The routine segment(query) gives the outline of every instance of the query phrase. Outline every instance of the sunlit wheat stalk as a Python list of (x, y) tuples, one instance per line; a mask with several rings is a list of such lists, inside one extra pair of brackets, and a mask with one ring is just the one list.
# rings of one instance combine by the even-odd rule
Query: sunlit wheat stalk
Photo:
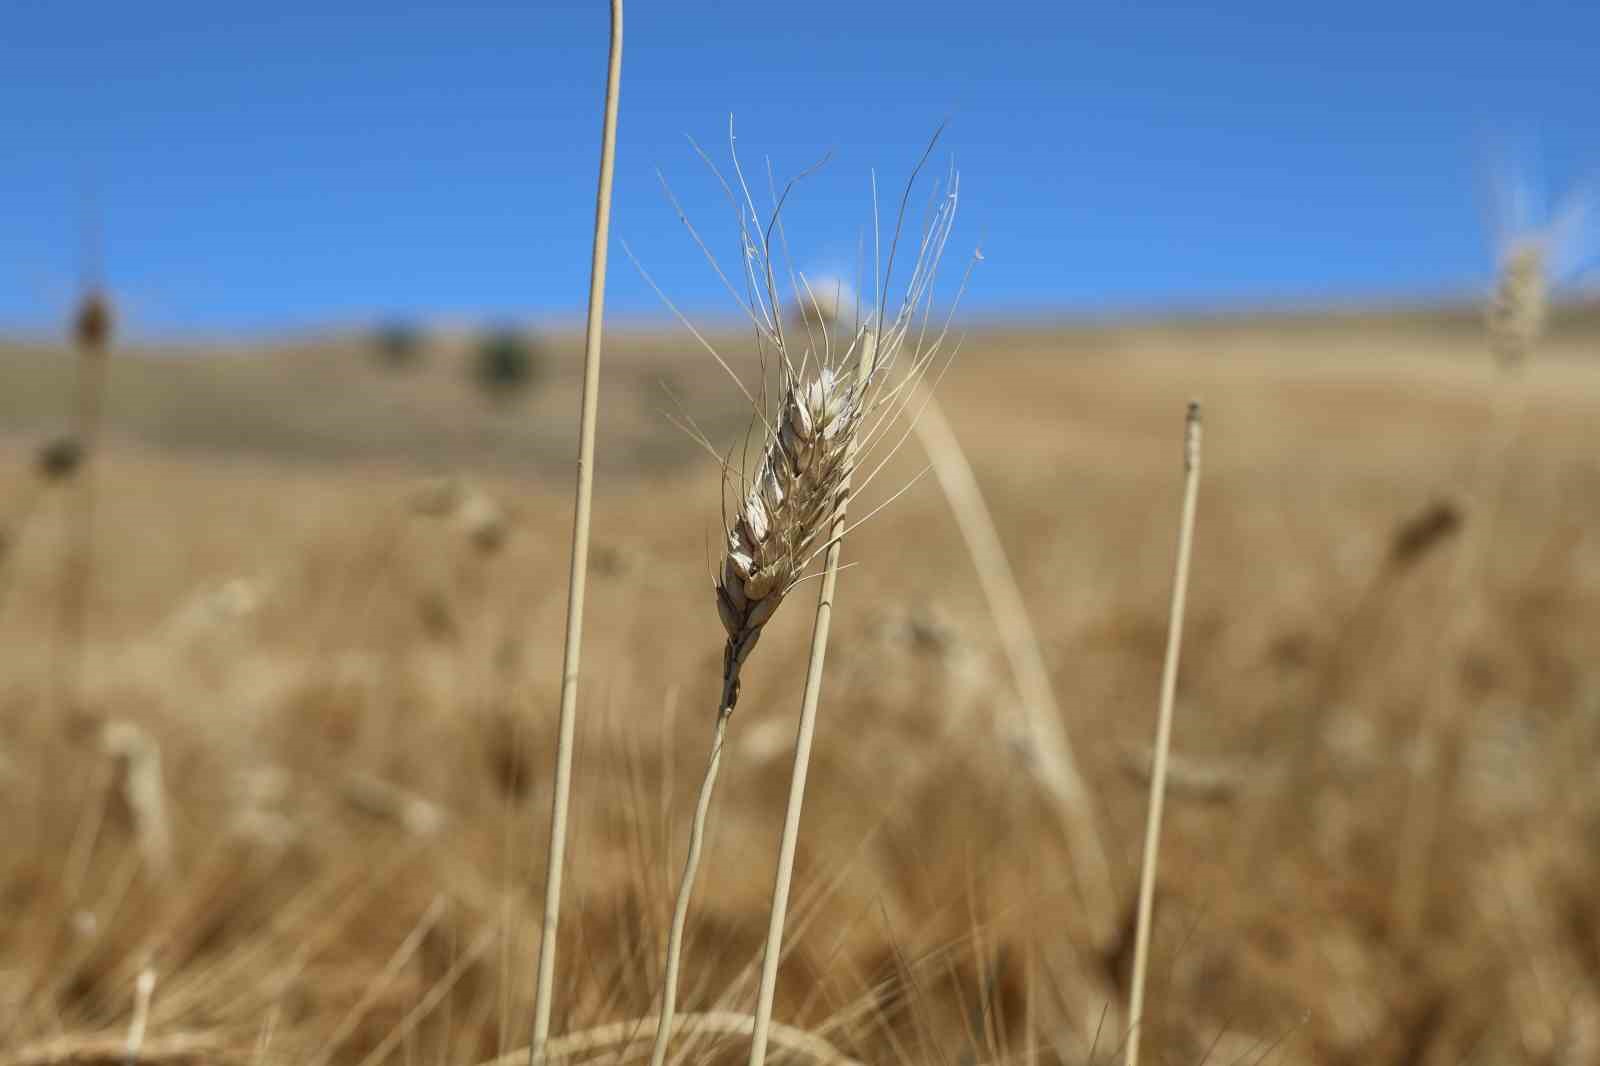
[[(756, 326), (764, 368), (770, 353), (778, 376), (778, 406), (768, 414), (745, 389), (764, 429), (760, 463), (740, 481), (719, 571), (713, 583), (719, 616), (726, 632), (719, 701), (710, 756), (699, 791), (684, 870), (673, 909), (652, 1066), (663, 1066), (672, 1034), (685, 928), (728, 725), (738, 700), (742, 668), (783, 599), (823, 560), (822, 581), (796, 750), (796, 765), (780, 854), (752, 1044), (752, 1062), (764, 1057), (810, 746), (816, 714), (841, 542), (846, 532), (846, 507), (861, 460), (897, 421), (943, 346), (949, 321), (930, 327), (932, 285), (954, 218), (957, 195), (954, 173), (943, 198), (931, 202), (910, 282), (892, 320), (883, 314), (911, 186), (903, 197), (871, 327), (857, 326), (843, 344), (836, 344), (831, 329), (807, 333), (805, 347), (785, 336), (772, 249), (774, 232), (782, 243), (781, 209), (794, 181), (779, 195), (774, 187), (772, 216), (761, 226), (735, 151), (733, 165), (742, 199), (723, 181), (738, 214), (749, 303), (740, 297), (707, 250), (712, 266)], [(806, 279), (790, 270), (791, 283), (799, 299)], [(853, 486), (857, 491), (881, 469), (886, 457)], [(909, 366), (897, 367), (901, 350), (911, 346)], [(706, 247), (680, 210), (680, 216), (703, 251)], [(913, 183), (933, 148), (932, 141), (912, 176)], [(696, 332), (721, 366), (727, 362)]]
[(1138, 904), (1134, 960), (1130, 985), (1128, 1033), (1124, 1058), (1125, 1066), (1137, 1066), (1144, 1018), (1144, 1001), (1156, 875), (1183, 626), (1201, 463), (1201, 421), (1199, 404), (1190, 403), (1187, 414), (1184, 450), (1185, 485), (1165, 658), (1162, 677), (1157, 732), (1149, 792), (1149, 805)]
[(787, 380), (777, 428), (769, 437), (764, 457), (728, 534), (722, 569), (715, 584), (716, 604), (728, 638), (724, 648), (721, 690), (711, 753), (698, 796), (688, 855), (670, 926), (662, 1009), (652, 1064), (664, 1062), (674, 1014), (683, 935), (728, 724), (737, 702), (743, 666), (787, 593), (804, 577), (806, 568), (825, 539), (828, 565), (823, 576), (824, 597), (831, 597), (845, 510), (858, 440), (873, 383), (874, 344), (865, 333), (858, 341), (861, 356), (856, 373), (844, 375), (825, 365), (813, 378)]
[(529, 1053), (530, 1064), (538, 1061), (550, 1030), (574, 740), (578, 675), (588, 557), (605, 286), (623, 38), (623, 0), (611, 0), (610, 38), (591, 269), (573, 539), (569, 577), (569, 595), (561, 684), (561, 702), (552, 815), (547, 860), (546, 890), (537, 969), (533, 1030)]
[(1468, 616), (1467, 599), (1479, 587), (1494, 537), (1513, 455), (1527, 406), (1526, 368), (1543, 333), (1548, 308), (1548, 249), (1542, 240), (1531, 238), (1512, 243), (1502, 259), (1498, 284), (1487, 309), (1487, 334), (1498, 367), (1491, 408), (1476, 476), (1472, 520), (1455, 557), (1448, 585), (1450, 612), (1440, 628), (1425, 700), (1400, 839), (1399, 861), (1392, 903), (1392, 918), (1401, 937), (1408, 940), (1418, 935), (1425, 915), (1430, 868), (1440, 824), (1452, 802), (1467, 699), (1456, 664)]
[(919, 398), (915, 430), (966, 544), (1020, 695), (1019, 710), (1029, 740), (1028, 765), (1050, 795), (1067, 839), (1072, 872), (1087, 905), (1089, 925), (1098, 946), (1106, 947), (1115, 933), (1117, 920), (1115, 888), (1095, 817), (1093, 801), (1078, 765), (1028, 608), (975, 475), (957, 437), (932, 393)]
[[(1511, 458), (1524, 421), (1528, 399), (1525, 373), (1544, 334), (1552, 287), (1585, 264), (1595, 251), (1593, 230), (1589, 229), (1596, 197), (1591, 185), (1572, 189), (1545, 224), (1529, 229), (1527, 217), (1502, 218), (1502, 251), (1496, 287), (1485, 310), (1488, 341), (1498, 367), (1498, 381), (1476, 475), (1472, 522), (1455, 559), (1448, 588), (1450, 612), (1438, 628), (1417, 739), (1391, 903), (1391, 918), (1400, 938), (1409, 941), (1420, 935), (1426, 916), (1430, 878), (1443, 825), (1453, 809), (1462, 749), (1467, 736), (1468, 700), (1458, 666), (1464, 628), (1474, 613), (1464, 607), (1480, 586), (1509, 480)], [(1501, 192), (1521, 193), (1514, 185)]]
[[(770, 1030), (772, 1009), (810, 757), (815, 728), (850, 491), (850, 471), (854, 464), (858, 442), (853, 432), (845, 448), (843, 479), (833, 494), (837, 501), (828, 534), (829, 538), (815, 618), (791, 777), (791, 783), (769, 916), (749, 1061), (754, 1066), (764, 1062)], [(867, 344), (863, 344), (856, 376), (858, 381), (871, 382), (876, 351), (869, 335)]]
[(128, 1066), (131, 1062), (145, 1066), (220, 1066), (248, 1061), (247, 1055), (217, 1034), (208, 1032), (168, 1034), (141, 1042), (137, 1056), (128, 1056), (128, 1037), (111, 1035), (81, 1036), (74, 1035), (55, 1037), (41, 1043), (25, 1046), (0, 1059), (0, 1066)]
[(156, 975), (153, 970), (146, 968), (140, 972), (136, 980), (134, 1010), (130, 1023), (125, 1046), (125, 1060), (130, 1063), (137, 1062), (143, 1049), (156, 982)]

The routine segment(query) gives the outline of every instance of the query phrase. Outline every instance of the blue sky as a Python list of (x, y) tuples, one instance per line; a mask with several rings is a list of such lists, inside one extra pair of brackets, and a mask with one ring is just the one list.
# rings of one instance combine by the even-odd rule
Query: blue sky
[[(792, 174), (831, 149), (829, 166), (799, 188), (788, 221), (796, 264), (810, 272), (853, 271), (858, 238), (871, 221), (868, 171), (878, 169), (886, 207), (938, 121), (952, 120), (937, 159), (960, 167), (963, 203), (952, 255), (981, 243), (985, 257), (964, 305), (975, 314), (1072, 313), (1408, 298), (1472, 291), (1491, 266), (1481, 177), (1496, 144), (1555, 191), (1600, 170), (1600, 6), (1590, 2), (1102, 3), (633, 3), (628, 14), (614, 227), (671, 295), (697, 316), (723, 316), (732, 308), (660, 192), (658, 167), (719, 253), (737, 258), (730, 211), (685, 136), (725, 159), (727, 114), (735, 113), (746, 168)], [(607, 20), (604, 2), (489, 4), (60, 4), (11, 0), (0, 45), (0, 330), (49, 328), (72, 299), (87, 199), (102, 219), (108, 275), (140, 332), (242, 333), (346, 324), (388, 314), (575, 319), (585, 298)], [(610, 307), (628, 318), (661, 314), (661, 306), (614, 241)]]

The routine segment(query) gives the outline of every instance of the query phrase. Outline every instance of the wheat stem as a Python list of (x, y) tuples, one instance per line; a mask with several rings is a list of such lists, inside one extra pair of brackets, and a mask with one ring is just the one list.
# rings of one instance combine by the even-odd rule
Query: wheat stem
[(89, 595), (94, 558), (95, 487), (93, 459), (99, 443), (107, 381), (108, 353), (113, 323), (110, 303), (93, 280), (77, 311), (73, 334), (77, 350), (76, 438), (79, 456), (69, 535), (65, 540), (52, 682), (55, 707), (70, 706), (74, 711), (82, 697), (83, 670), (89, 618)]
[[(816, 612), (795, 748), (790, 787), (771, 904), (749, 1059), (750, 1066), (763, 1066), (768, 1043), (780, 955), (812, 745), (814, 736), (844, 533), (850, 488), (848, 472), (841, 486), (831, 528)], [(869, 381), (876, 352), (876, 344), (862, 344), (856, 380)], [(858, 440), (853, 438), (848, 445), (847, 468), (853, 463)]]
[(710, 806), (719, 770), (727, 727), (733, 708), (732, 694), (737, 682), (725, 681), (706, 770), (699, 790), (685, 865), (676, 898), (669, 934), (663, 984), (662, 1000), (651, 1058), (651, 1066), (663, 1066), (673, 1027), (683, 939), (694, 882), (698, 871)]
[(574, 741), (577, 689), (588, 556), (604, 298), (622, 50), (623, 0), (611, 0), (610, 40), (592, 254), (573, 539), (569, 577), (569, 597), (562, 674), (556, 773), (547, 864), (546, 891), (538, 962), (530, 1063), (536, 1062), (549, 1035), (553, 993)]
[(1487, 442), (1484, 447), (1470, 521), (1448, 577), (1447, 601), (1452, 608), (1436, 632), (1420, 727), (1400, 838), (1399, 863), (1392, 902), (1392, 917), (1401, 940), (1411, 940), (1420, 930), (1426, 916), (1427, 890), (1437, 836), (1453, 799), (1455, 768), (1470, 696), (1462, 689), (1458, 663), (1471, 613), (1468, 606), (1486, 568), (1497, 527), (1501, 500), (1505, 495), (1511, 459), (1521, 429), (1527, 401), (1526, 384), (1518, 378), (1507, 379), (1508, 370), (1500, 370), (1501, 380), (1496, 383)]
[(1473, 519), (1453, 564), (1449, 588), (1451, 612), (1437, 629), (1433, 669), (1426, 692), (1401, 836), (1391, 915), (1402, 941), (1410, 941), (1419, 934), (1426, 916), (1427, 890), (1437, 837), (1452, 804), (1469, 697), (1461, 688), (1456, 664), (1471, 612), (1468, 607), (1486, 567), (1515, 447), (1528, 401), (1524, 370), (1543, 334), (1548, 313), (1550, 234), (1513, 242), (1503, 255), (1497, 287), (1487, 309), (1488, 341), (1498, 369), (1488, 432), (1479, 461)]
[(912, 402), (921, 406), (913, 425), (966, 544), (1015, 681), (1022, 695), (1020, 707), (1033, 748), (1031, 765), (1050, 794), (1067, 839), (1073, 875), (1083, 894), (1092, 935), (1100, 946), (1108, 945), (1116, 930), (1116, 898), (1110, 867), (1096, 823), (1092, 798), (1078, 764), (1027, 607), (981, 489), (958, 438), (930, 389)]
[(154, 970), (147, 968), (140, 972), (136, 980), (134, 1011), (130, 1023), (125, 1046), (125, 1060), (130, 1063), (138, 1061), (145, 1042), (151, 1006), (156, 983), (156, 975)]
[(1201, 425), (1199, 404), (1189, 404), (1185, 438), (1185, 487), (1162, 681), (1138, 905), (1134, 961), (1130, 987), (1130, 1017), (1124, 1060), (1125, 1066), (1137, 1066), (1141, 1035), (1154, 893), (1175, 698), (1200, 473)]

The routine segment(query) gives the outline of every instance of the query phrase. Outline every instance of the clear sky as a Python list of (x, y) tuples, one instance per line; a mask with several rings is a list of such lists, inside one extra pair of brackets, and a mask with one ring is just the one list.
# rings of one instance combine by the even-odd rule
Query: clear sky
[[(627, 24), (609, 306), (630, 318), (662, 311), (616, 242), (626, 240), (669, 293), (697, 316), (732, 310), (656, 184), (659, 167), (720, 255), (738, 259), (728, 208), (685, 136), (725, 159), (727, 115), (734, 112), (746, 168), (791, 175), (831, 148), (827, 169), (800, 187), (788, 225), (793, 254), (802, 270), (853, 272), (858, 237), (871, 220), (868, 172), (877, 168), (887, 204), (938, 121), (952, 119), (937, 160), (960, 167), (963, 203), (951, 264), (980, 242), (985, 256), (965, 306), (976, 313), (1094, 312), (1414, 297), (1472, 290), (1489, 272), (1483, 161), (1499, 143), (1556, 192), (1600, 168), (1600, 5), (1591, 0), (1178, 3), (716, 2), (633, 0)], [(232, 333), (350, 323), (383, 314), (576, 318), (585, 298), (607, 26), (605, 2), (557, 3), (52, 3), (7, 0), (0, 52), (0, 330), (45, 328), (64, 312), (77, 282), (86, 200), (104, 221), (106, 270), (138, 330)]]

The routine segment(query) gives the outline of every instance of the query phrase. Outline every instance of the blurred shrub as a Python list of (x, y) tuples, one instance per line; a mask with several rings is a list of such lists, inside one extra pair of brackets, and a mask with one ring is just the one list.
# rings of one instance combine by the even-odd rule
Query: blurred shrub
[(385, 368), (397, 370), (409, 369), (421, 362), (424, 353), (426, 340), (423, 330), (413, 323), (399, 320), (383, 323), (378, 329), (374, 339), (378, 362)]
[(537, 341), (514, 329), (502, 328), (493, 331), (481, 338), (475, 348), (471, 366), (472, 376), (485, 394), (495, 399), (506, 399), (525, 391), (542, 378), (546, 368), (546, 355)]

